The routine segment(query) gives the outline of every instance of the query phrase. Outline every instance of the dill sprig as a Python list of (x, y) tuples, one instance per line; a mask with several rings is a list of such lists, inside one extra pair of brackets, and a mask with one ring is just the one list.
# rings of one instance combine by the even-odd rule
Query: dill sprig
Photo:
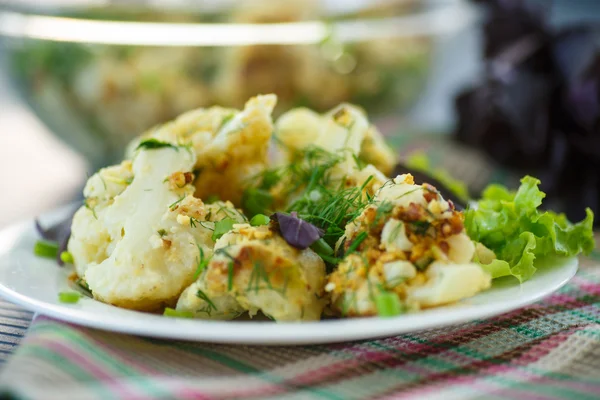
[[(345, 155), (335, 154), (321, 148), (312, 146), (296, 153), (290, 163), (280, 168), (269, 169), (252, 178), (244, 194), (244, 209), (251, 215), (260, 213), (267, 214), (278, 210), (271, 209), (273, 205), (273, 187), (282, 191), (277, 194), (288, 201), (293, 200), (283, 211), (289, 213), (296, 211), (299, 217), (324, 231), (323, 242), (331, 248), (335, 247), (336, 243), (344, 234), (346, 225), (357, 217), (369, 205), (374, 202), (373, 197), (365, 194), (364, 189), (373, 177), (368, 178), (360, 187), (346, 187), (344, 179), (334, 179), (331, 175), (332, 168), (341, 162), (345, 160)], [(330, 265), (335, 265), (339, 260), (329, 251), (318, 251), (319, 255)], [(362, 167), (358, 158), (354, 157), (358, 168)], [(316, 250), (325, 248), (321, 246)]]
[(258, 213), (269, 214), (277, 210), (272, 209), (273, 203), (273, 197), (270, 190), (280, 183), (286, 183), (280, 195), (284, 198), (290, 198), (311, 190), (315, 187), (320, 185), (331, 186), (331, 180), (329, 173), (330, 169), (344, 159), (342, 157), (317, 147), (310, 147), (296, 153), (290, 163), (282, 167), (268, 169), (250, 178), (242, 200), (244, 210), (252, 217)]
[(316, 188), (318, 195), (316, 195), (311, 191), (307, 193), (289, 206), (289, 210), (297, 211), (300, 217), (321, 229), (325, 232), (323, 238), (328, 245), (334, 247), (339, 238), (344, 235), (346, 225), (357, 217), (372, 201), (364, 198), (363, 191), (373, 177), (369, 177), (361, 187), (345, 188), (342, 181), (334, 190), (322, 185)]
[(206, 312), (210, 317), (213, 310), (218, 311), (217, 307), (211, 299), (202, 290), (198, 290), (196, 294), (197, 297), (201, 299), (207, 303), (207, 306), (205, 310), (204, 308), (200, 311)]

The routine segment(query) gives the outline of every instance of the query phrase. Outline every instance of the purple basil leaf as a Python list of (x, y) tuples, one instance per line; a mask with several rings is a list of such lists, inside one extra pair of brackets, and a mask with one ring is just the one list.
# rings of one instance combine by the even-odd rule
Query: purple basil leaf
[(282, 236), (287, 243), (296, 248), (302, 250), (307, 248), (322, 237), (324, 233), (317, 227), (299, 218), (296, 212), (292, 212), (290, 215), (278, 212), (278, 213), (273, 214), (273, 218), (278, 222), (280, 231)]
[(598, 48), (598, 38), (590, 26), (573, 26), (564, 29), (557, 33), (554, 38), (552, 52), (555, 64), (560, 75), (566, 82), (572, 82), (580, 78), (592, 61)]
[(35, 226), (37, 231), (44, 240), (55, 242), (58, 244), (57, 263), (62, 266), (65, 263), (60, 259), (60, 254), (67, 249), (67, 245), (71, 234), (71, 226), (74, 214), (76, 210), (75, 208), (66, 218), (51, 226), (45, 228), (40, 223), (38, 219), (35, 219)]

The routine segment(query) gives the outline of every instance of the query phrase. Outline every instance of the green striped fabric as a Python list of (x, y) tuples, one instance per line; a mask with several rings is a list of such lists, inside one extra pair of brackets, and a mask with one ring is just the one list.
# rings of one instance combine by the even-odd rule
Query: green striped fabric
[(0, 392), (14, 399), (362, 399), (370, 398), (451, 399), (600, 399), (600, 254), (595, 253), (583, 260), (581, 270), (570, 283), (542, 302), (489, 320), (474, 321), (463, 325), (375, 340), (329, 345), (287, 347), (235, 346), (158, 340), (104, 332), (75, 326), (39, 316), (31, 326), (28, 334), (0, 374)]
[[(581, 269), (572, 281), (555, 294), (536, 304), (492, 319), (475, 321), (457, 326), (376, 340), (329, 345), (287, 347), (235, 346), (158, 340), (104, 332), (75, 326), (39, 316), (0, 374), (0, 398), (23, 399), (349, 399), (377, 398), (382, 399), (596, 399), (600, 398), (600, 252), (596, 251), (589, 257), (581, 260)], [(500, 175), (483, 160), (452, 148), (451, 144), (425, 139), (401, 146), (407, 151), (416, 148), (440, 155), (434, 162), (465, 180), (475, 189)], [(27, 326), (30, 315), (5, 302), (8, 316), (0, 310), (0, 349), (0, 357), (8, 357)], [(16, 329), (14, 336), (4, 335), (8, 329)], [(501, 179), (511, 179), (506, 173)]]

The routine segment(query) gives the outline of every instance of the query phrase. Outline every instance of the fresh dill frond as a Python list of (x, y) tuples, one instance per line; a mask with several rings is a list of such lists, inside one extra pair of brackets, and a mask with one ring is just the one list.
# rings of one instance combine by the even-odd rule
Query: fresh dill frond
[(389, 201), (385, 200), (379, 204), (376, 210), (375, 218), (371, 224), (372, 227), (377, 226), (382, 220), (383, 219), (388, 216), (389, 213), (391, 213), (394, 207), (392, 203)]
[[(360, 215), (365, 208), (374, 202), (373, 196), (366, 194), (365, 188), (374, 177), (370, 177), (359, 187), (347, 187), (345, 178), (332, 177), (332, 169), (346, 159), (345, 155), (333, 153), (318, 147), (313, 146), (293, 154), (291, 162), (283, 167), (267, 170), (251, 178), (244, 193), (243, 209), (251, 215), (259, 213), (266, 214), (275, 202), (274, 195), (284, 200), (286, 213), (297, 212), (298, 217), (324, 231), (323, 242), (329, 248), (335, 248), (335, 244), (344, 234), (346, 225)], [(319, 251), (319, 255), (329, 264), (334, 265), (340, 261), (330, 251)], [(364, 166), (359, 157), (353, 157), (359, 168)], [(319, 250), (325, 250), (322, 245)]]
[(91, 202), (90, 199), (85, 199), (84, 204), (85, 208), (86, 208), (91, 211), (93, 216), (97, 221), (98, 218), (95, 209), (95, 207), (91, 206), (90, 203)]
[(218, 131), (220, 131), (229, 121), (235, 117), (235, 113), (231, 112), (231, 113), (225, 115), (222, 119), (219, 126)]
[(190, 225), (192, 228), (196, 228), (197, 225), (199, 225), (206, 229), (213, 231), (214, 231), (214, 227), (211, 226), (211, 222), (205, 221), (201, 221), (194, 217), (190, 216)]
[(226, 247), (215, 250), (215, 255), (222, 255), (229, 259), (230, 261), (228, 264), (228, 291), (231, 291), (233, 287), (233, 281), (234, 269), (236, 261), (235, 257), (228, 253), (227, 248), (228, 247)]
[(218, 311), (217, 307), (215, 305), (211, 299), (201, 290), (198, 290), (196, 294), (197, 297), (203, 300), (207, 303), (207, 310), (201, 309), (205, 312), (210, 316), (213, 310)]
[(183, 196), (177, 200), (170, 205), (169, 204), (169, 208), (172, 212), (178, 204), (185, 199), (186, 196), (185, 195), (181, 195)]
[(197, 243), (196, 245), (199, 251), (199, 256), (197, 259), (197, 268), (194, 274), (194, 280), (197, 280), (202, 271), (206, 269), (210, 260), (211, 259), (207, 257), (206, 258), (203, 250)]
[(318, 190), (319, 196), (312, 196), (309, 192), (289, 206), (289, 211), (297, 211), (301, 218), (323, 230), (324, 234), (323, 239), (333, 248), (340, 237), (344, 235), (346, 225), (357, 217), (371, 202), (363, 196), (363, 190), (368, 180), (360, 187), (345, 188), (344, 182), (340, 182), (336, 188), (332, 189), (322, 186)]

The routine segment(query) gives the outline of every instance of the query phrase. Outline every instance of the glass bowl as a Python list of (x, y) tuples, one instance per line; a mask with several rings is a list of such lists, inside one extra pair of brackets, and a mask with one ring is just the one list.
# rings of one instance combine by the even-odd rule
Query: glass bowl
[(351, 102), (362, 106), (373, 116), (404, 112), (415, 102), (426, 84), (437, 38), (461, 29), (470, 22), (470, 9), (465, 1), (371, 0), (336, 1), (280, 0), (177, 2), (128, 2), (124, 5), (107, 1), (63, 2), (59, 4), (13, 3), (0, 10), (0, 29), (6, 66), (20, 92), (38, 115), (54, 132), (84, 155), (94, 168), (120, 159), (124, 147), (133, 137), (190, 109), (215, 105), (241, 107), (249, 97), (262, 93), (277, 93), (279, 100), (276, 114), (291, 107), (304, 106), (324, 111), (342, 102)]

